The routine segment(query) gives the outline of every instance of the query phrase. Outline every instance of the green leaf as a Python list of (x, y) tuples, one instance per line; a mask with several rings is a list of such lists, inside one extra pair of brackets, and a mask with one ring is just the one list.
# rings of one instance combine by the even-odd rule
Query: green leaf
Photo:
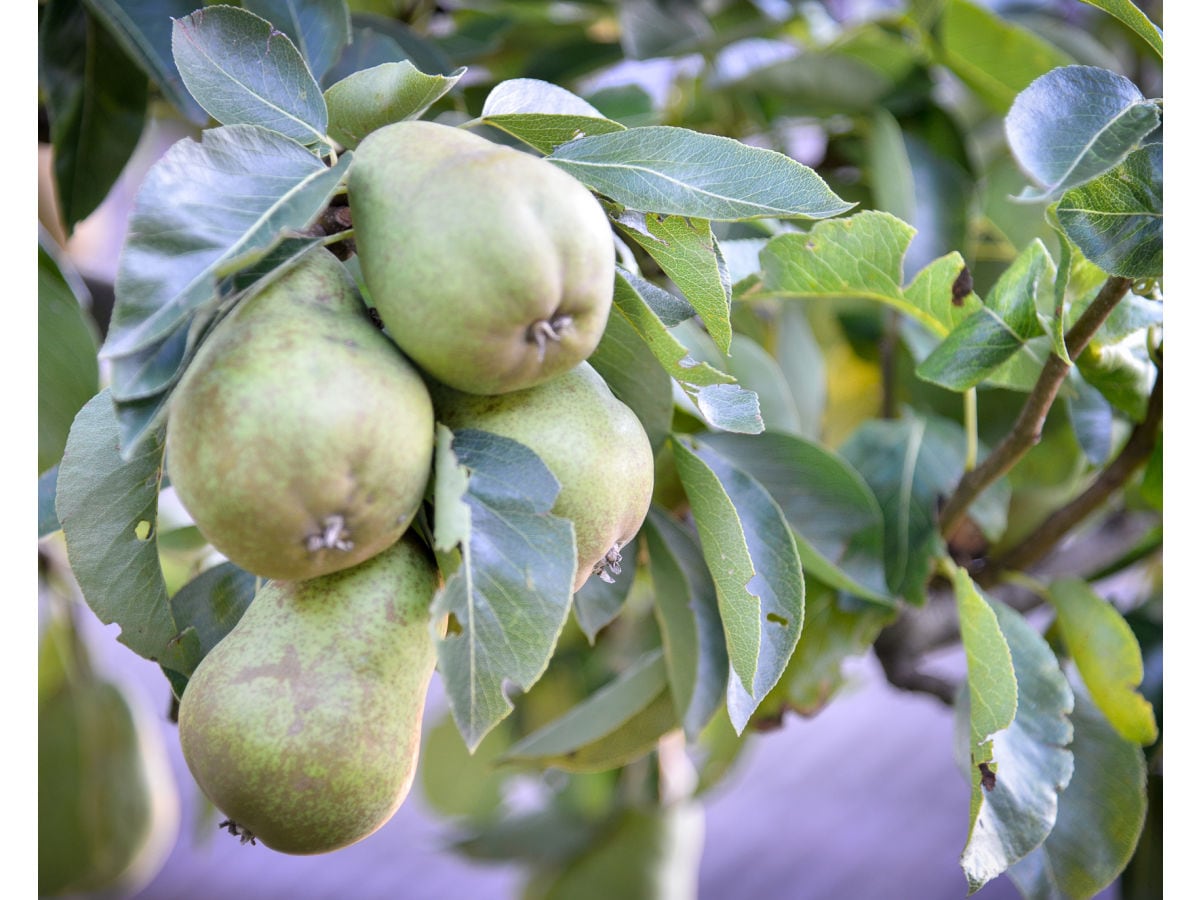
[(388, 124), (418, 117), (435, 102), (451, 90), (466, 71), (464, 66), (448, 76), (423, 74), (407, 61), (383, 64), (356, 72), (336, 83), (324, 93), (330, 116), (329, 135), (345, 147), (353, 149), (371, 132)]
[(822, 434), (828, 394), (825, 352), (818, 341), (803, 308), (797, 304), (787, 304), (780, 312), (778, 323), (777, 346), (787, 350), (778, 354), (777, 361), (787, 383), (798, 419), (797, 436), (816, 441)]
[(720, 616), (717, 593), (696, 537), (657, 506), (652, 506), (645, 531), (654, 588), (655, 615), (661, 633), (669, 683), (677, 716), (689, 741), (696, 741), (723, 701), (729, 676), (729, 663)]
[(981, 305), (975, 294), (956, 294), (955, 285), (966, 267), (959, 253), (952, 253), (935, 260), (919, 272), (908, 287), (903, 287), (903, 258), (916, 232), (913, 228), (890, 214), (869, 210), (849, 218), (819, 223), (807, 234), (789, 232), (772, 238), (762, 252), (764, 295), (786, 298), (837, 298), (860, 297), (895, 308), (913, 318), (935, 337), (945, 338), (954, 326)]
[(38, 480), (38, 539), (61, 529), (55, 506), (59, 466), (55, 465), (41, 474)]
[(708, 222), (680, 217), (627, 212), (617, 220), (620, 230), (644, 249), (680, 289), (684, 296), (706, 326), (713, 340), (722, 353), (728, 354), (732, 335), (730, 320), (730, 289), (727, 272), (722, 271), (719, 253)]
[(1124, 76), (1097, 67), (1068, 65), (1038, 78), (1017, 96), (1004, 121), (1007, 139), (1017, 163), (1043, 190), (1025, 190), (1020, 199), (1039, 203), (1055, 199), (1066, 191), (1082, 185), (1119, 164), (1161, 123), (1158, 105), (1145, 99), (1136, 86)]
[(753, 717), (756, 722), (781, 723), (785, 712), (790, 710), (807, 717), (815, 715), (832, 699), (844, 682), (842, 664), (846, 658), (866, 654), (883, 628), (894, 618), (894, 612), (877, 605), (862, 603), (823, 585), (815, 585), (810, 581), (807, 586), (804, 628), (795, 652), (779, 682)]
[[(186, 139), (175, 144), (148, 173), (133, 208), (129, 237), (123, 249), (117, 276), (115, 309), (102, 354), (113, 361), (113, 393), (118, 402), (155, 398), (173, 382), (203, 327), (211, 321), (219, 277), (262, 260), (288, 230), (301, 230), (316, 218), (336, 190), (353, 157), (347, 153), (330, 169), (292, 140), (254, 126), (229, 126), (206, 131), (199, 143)], [(130, 431), (123, 426), (123, 446), (133, 446)], [(154, 426), (143, 419), (139, 437)]]
[(418, 70), (429, 74), (448, 75), (455, 67), (440, 46), (420, 36), (398, 20), (368, 13), (353, 12), (351, 16), (351, 41), (332, 68), (323, 76), (323, 84), (329, 86), (358, 71), (385, 63), (409, 60)]
[(582, 851), (561, 870), (545, 878), (547, 885), (536, 882), (527, 889), (527, 900), (608, 900), (619, 898), (699, 897), (699, 872), (704, 843), (704, 808), (699, 802), (684, 800), (670, 805), (647, 808), (624, 808), (605, 828), (590, 836)]
[(75, 0), (55, 0), (44, 8), (39, 37), (39, 81), (45, 92), (47, 113), (50, 121), (56, 193), (64, 224), (68, 230), (91, 214), (106, 197), (133, 152), (142, 133), (148, 93), (147, 79), (100, 22)]
[(99, 371), (96, 357), (97, 341), (95, 330), (81, 305), (88, 300), (82, 281), (71, 271), (70, 281), (64, 274), (51, 248), (51, 239), (40, 232), (38, 251), (38, 472), (45, 472), (61, 459), (71, 424), (79, 410), (99, 389)]
[[(800, 434), (806, 426), (780, 362), (756, 341), (746, 335), (735, 333), (731, 341), (730, 356), (724, 366), (743, 388), (753, 391), (757, 396), (765, 430), (790, 434)], [(800, 349), (780, 341), (781, 346), (787, 347), (787, 356), (794, 356)]]
[[(87, 664), (59, 659), (74, 670), (51, 695), (39, 698), (37, 764), (38, 889), (40, 895), (118, 895), (136, 891), (139, 878), (163, 863), (168, 847), (159, 837), (172, 841), (178, 825), (178, 799), (156, 723), (146, 721), (116, 684), (97, 678)], [(56, 622), (47, 630), (39, 663), (40, 671), (54, 654), (46, 652), (46, 645), (80, 640)]]
[(89, 401), (75, 418), (60, 467), (56, 506), (63, 529), (70, 564), (87, 604), (104, 624), (117, 623), (122, 629), (117, 639), (144, 658), (166, 664), (173, 660), (169, 648), (177, 633), (159, 563), (156, 543), (158, 490), (161, 477), (163, 447), (161, 437), (145, 442), (127, 463), (119, 453), (117, 424), (110, 392), (106, 389)]
[(1071, 58), (1030, 31), (1005, 21), (986, 9), (967, 0), (948, 0), (938, 30), (944, 63), (976, 92), (994, 111), (1002, 113), (1009, 109), (1017, 95), (1038, 77), (1054, 68), (1071, 64)]
[(622, 48), (628, 57), (637, 60), (674, 55), (692, 47), (713, 35), (713, 27), (702, 10), (694, 4), (677, 0), (624, 0), (620, 3), (618, 16)]
[[(433, 601), (435, 618), (448, 614), (454, 617), (445, 637), (437, 639), (439, 667), (457, 726), (471, 750), (513, 709), (504, 687), (509, 680), (528, 691), (545, 670), (569, 611), (576, 564), (572, 523), (549, 514), (560, 487), (554, 477), (532, 451), (517, 442), (488, 433), (467, 429), (454, 433), (451, 444), (439, 439), (434, 491), (440, 502), (436, 516), (443, 515), (441, 503), (453, 498), (466, 470), (466, 488), (460, 499), (450, 505), (459, 528), (463, 517), (459, 503), (466, 506), (469, 533), (460, 539), (462, 562)], [(456, 530), (435, 524), (440, 540)]]
[(612, 583), (599, 578), (588, 578), (573, 598), (573, 606), (578, 624), (590, 643), (594, 644), (599, 631), (613, 621), (620, 612), (633, 586), (636, 564), (636, 560), (622, 564)]
[(339, 57), (350, 40), (350, 18), (346, 0), (244, 0), (244, 8), (268, 21), (288, 36), (301, 54), (314, 77), (320, 80)]
[(194, 124), (204, 125), (208, 117), (185, 87), (172, 54), (173, 20), (184, 18), (196, 8), (197, 0), (83, 0), (88, 9), (106, 25), (109, 31), (124, 48), (126, 52), (157, 85), (172, 105)]
[(981, 382), (1013, 356), (1027, 347), (1029, 341), (1044, 334), (1045, 330), (1038, 316), (1037, 299), (1040, 283), (1054, 272), (1054, 265), (1044, 245), (1035, 239), (1006, 269), (988, 295), (983, 307), (961, 322), (918, 366), (916, 373), (921, 378), (951, 390), (964, 391)]
[(230, 563), (222, 563), (199, 574), (180, 589), (169, 601), (174, 620), (181, 632), (179, 640), (185, 655), (174, 667), (179, 674), (190, 677), (199, 663), (235, 626), (255, 596), (259, 578)]
[(641, 337), (629, 320), (619, 315), (610, 315), (605, 331), (597, 348), (588, 359), (588, 363), (603, 377), (617, 399), (633, 410), (640, 420), (655, 451), (663, 444), (670, 429), (674, 404), (671, 387), (671, 378), (657, 360), (651, 347)]
[[(1066, 718), (1073, 708), (1073, 695), (1049, 645), (1020, 615), (1000, 602), (983, 603), (964, 569), (956, 570), (955, 583), (968, 658), (972, 741), (971, 779), (972, 788), (970, 833), (960, 861), (972, 893), (1040, 845), (1054, 827), (1060, 795), (1072, 777), (1071, 727)], [(1003, 713), (980, 718), (979, 728), (992, 729), (1009, 715), (1010, 702), (1017, 704), (1011, 724), (996, 733), (984, 730), (976, 740), (976, 709)], [(991, 759), (982, 759), (974, 752), (980, 740), (991, 744)], [(991, 608), (999, 633), (988, 619), (984, 608)], [(979, 767), (986, 763), (988, 776)]]
[[(946, 420), (930, 418), (886, 421), (876, 420), (864, 423), (840, 449), (841, 456), (862, 475), (878, 501), (884, 519), (884, 555), (888, 588), (916, 604), (922, 604), (933, 560), (944, 551), (937, 519), (938, 500), (949, 495), (963, 473), (966, 437), (960, 427)], [(1006, 482), (1002, 480), (989, 487), (971, 508), (971, 515), (980, 528), (994, 540), (1004, 532), (1009, 492)]]
[(424, 734), (417, 773), (422, 789), (423, 798), (438, 815), (446, 817), (463, 817), (483, 821), (493, 818), (502, 804), (502, 792), (509, 773), (496, 770), (497, 757), (511, 743), (506, 729), (502, 727), (492, 730), (473, 754), (468, 752), (451, 716), (447, 714)]
[(799, 639), (804, 617), (804, 581), (796, 543), (780, 508), (760, 484), (723, 457), (701, 444), (693, 451), (675, 437), (671, 440), (676, 466), (692, 508), (706, 563), (715, 583), (731, 669), (727, 699), (731, 720), (740, 734), (754, 710), (779, 679)]
[(732, 461), (764, 487), (780, 507), (794, 533), (798, 550), (806, 573), (830, 585), (863, 598), (891, 605), (892, 601), (884, 575), (884, 520), (880, 506), (866, 481), (848, 463), (819, 444), (793, 436), (770, 432), (756, 436), (711, 434), (704, 437), (705, 443)]
[(653, 126), (579, 138), (560, 146), (547, 158), (598, 192), (628, 208), (639, 211), (720, 221), (769, 217), (823, 218), (844, 212), (853, 206), (839, 199), (813, 170), (775, 151), (751, 147), (733, 139), (665, 126)]
[(1163, 269), (1163, 152), (1161, 143), (1155, 143), (1131, 153), (1120, 165), (1088, 183), (1065, 193), (1057, 208), (1057, 215), (1062, 228), (1086, 258), (1109, 274), (1135, 279), (1161, 277)]
[(625, 126), (606, 117), (586, 101), (562, 87), (533, 78), (518, 78), (499, 82), (487, 96), (480, 116), (481, 120), (510, 134), (543, 153), (550, 154), (560, 145), (581, 136), (623, 131)]
[(1082, 579), (1061, 579), (1050, 586), (1050, 601), (1055, 610), (1057, 628), (1092, 698), (1112, 726), (1123, 739), (1144, 746), (1153, 745), (1159, 737), (1153, 707), (1138, 691), (1143, 679), (1143, 665), (1140, 647), (1129, 625), (1114, 607), (1100, 597)]
[[(632, 273), (618, 269), (615, 284), (613, 314), (623, 317), (646, 344), (668, 374), (677, 381), (684, 392), (696, 405), (701, 416), (714, 428), (747, 433), (759, 433), (763, 428), (756, 395), (732, 383), (733, 377), (693, 358), (686, 347), (672, 334), (656, 309), (665, 309), (678, 302), (660, 288)], [(690, 315), (692, 308), (683, 303)]]
[(1125, 344), (1103, 347), (1089, 346), (1077, 360), (1077, 370), (1086, 382), (1097, 389), (1108, 403), (1135, 421), (1139, 421), (1145, 417), (1148, 397), (1153, 385), (1156, 369), (1144, 345)]
[(650, 751), (661, 737), (677, 725), (674, 709), (666, 679), (666, 668), (661, 650), (655, 650), (633, 663), (612, 681), (561, 716), (514, 744), (501, 757), (502, 762), (532, 763), (539, 768), (553, 767), (572, 772), (598, 772), (620, 767)]
[(215, 6), (201, 9), (174, 23), (171, 48), (187, 89), (207, 112), (224, 125), (256, 125), (284, 135), (306, 146), (324, 141), (329, 118), (322, 92), (291, 39), (254, 14), (235, 7)]
[(1146, 762), (1141, 747), (1120, 737), (1093, 705), (1084, 690), (1075, 689), (1075, 707), (1070, 719), (1075, 736), (1070, 748), (1074, 758), (1074, 773), (1059, 801), (1056, 821), (1045, 842), (1011, 867), (1007, 872), (1027, 900), (1087, 900), (1100, 894), (1126, 868), (1138, 844), (1147, 813)]
[(1103, 10), (1127, 26), (1153, 49), (1161, 60), (1163, 54), (1163, 38), (1161, 29), (1157, 26), (1130, 0), (1084, 0), (1082, 1)]
[(1112, 453), (1114, 411), (1101, 392), (1086, 381), (1080, 374), (1078, 368), (1073, 368), (1068, 375), (1068, 383), (1075, 394), (1066, 398), (1068, 416), (1078, 444), (1091, 464), (1099, 466), (1104, 464)]

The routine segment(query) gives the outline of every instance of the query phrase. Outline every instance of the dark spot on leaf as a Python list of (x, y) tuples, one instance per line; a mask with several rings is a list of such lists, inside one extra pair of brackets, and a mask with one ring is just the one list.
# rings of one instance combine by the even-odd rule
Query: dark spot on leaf
[(990, 768), (988, 763), (980, 763), (978, 766), (981, 776), (981, 784), (984, 789), (989, 792), (995, 788), (996, 784), (996, 775)]
[(447, 637), (456, 636), (462, 634), (463, 630), (461, 625), (455, 615), (452, 613), (448, 615), (447, 630)]
[(952, 286), (952, 292), (951, 299), (954, 306), (962, 306), (965, 298), (973, 291), (973, 278), (968, 268), (965, 265), (960, 271)]
[(381, 316), (376, 307), (368, 307), (367, 309), (368, 315), (373, 325), (378, 329), (382, 330), (384, 326)]
[(767, 615), (767, 620), (785, 627), (789, 624), (788, 619), (770, 611)]

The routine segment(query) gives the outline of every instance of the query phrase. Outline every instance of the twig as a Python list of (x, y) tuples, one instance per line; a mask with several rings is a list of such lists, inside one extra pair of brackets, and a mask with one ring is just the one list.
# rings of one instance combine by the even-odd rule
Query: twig
[(1121, 451), (1099, 474), (1087, 488), (1071, 501), (1051, 514), (1025, 538), (997, 560), (989, 564), (975, 577), (983, 586), (993, 583), (1006, 570), (1019, 570), (1027, 568), (1041, 559), (1072, 529), (1096, 510), (1142, 466), (1154, 450), (1163, 413), (1163, 381), (1161, 367), (1147, 405), (1146, 418), (1134, 428)]
[[(1009, 434), (976, 469), (965, 472), (954, 492), (942, 509), (939, 521), (940, 531), (946, 536), (953, 534), (965, 517), (970, 506), (984, 490), (1014, 467), (1029, 449), (1039, 443), (1046, 418), (1062, 384), (1069, 373), (1071, 364), (1051, 352), (1036, 383)], [(1109, 278), (1080, 318), (1065, 337), (1069, 357), (1073, 361), (1085, 348), (1107, 317), (1125, 295), (1131, 284), (1130, 279), (1114, 277)]]

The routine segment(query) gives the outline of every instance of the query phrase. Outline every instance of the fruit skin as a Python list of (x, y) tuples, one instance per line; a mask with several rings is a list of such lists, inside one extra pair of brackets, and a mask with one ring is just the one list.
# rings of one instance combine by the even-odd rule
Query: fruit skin
[(649, 440), (637, 416), (612, 394), (603, 378), (585, 362), (556, 379), (526, 390), (495, 396), (470, 395), (431, 383), (430, 387), (438, 420), (453, 430), (472, 428), (491, 432), (518, 441), (535, 451), (562, 486), (551, 512), (574, 522), (578, 563), (574, 588), (576, 592), (615, 546), (618, 550), (635, 537), (649, 509), (654, 481), (654, 459)]
[(244, 301), (212, 334), (189, 367), (172, 398), (167, 431), (167, 468), (179, 497), (207, 540), (239, 566), (268, 579), (306, 579), (356, 565), (391, 545), (404, 533), (422, 501), (432, 462), (434, 427), (429, 395), (417, 371), (370, 321), (345, 269), (329, 252), (319, 249), (264, 290)]
[(408, 535), (394, 546), (357, 567), (305, 582), (271, 582), (261, 589), (235, 628), (201, 661), (186, 688), (179, 707), (179, 735), (185, 759), (200, 788), (226, 815), (268, 847), (289, 854), (319, 854), (346, 846), (372, 834), (394, 814), (411, 788), (419, 751), (422, 711), (437, 656), (428, 611), (438, 580), (436, 566), (416, 539)]
[(420, 367), (443, 383), (470, 393), (495, 394), (531, 387), (566, 372), (592, 353), (604, 330), (612, 303), (615, 253), (609, 219), (598, 202), (577, 180), (540, 158), (496, 144), (467, 131), (430, 122), (400, 122), (373, 132), (357, 149), (349, 176), (349, 197), (365, 284), (391, 336)]

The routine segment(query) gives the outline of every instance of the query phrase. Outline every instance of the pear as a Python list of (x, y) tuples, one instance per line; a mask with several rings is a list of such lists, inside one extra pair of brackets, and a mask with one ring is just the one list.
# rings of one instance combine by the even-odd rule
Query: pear
[(364, 281), (390, 335), (421, 368), (445, 384), (470, 393), (495, 394), (535, 386), (569, 370), (592, 353), (603, 333), (612, 303), (615, 253), (608, 217), (593, 195), (571, 176), (546, 161), (457, 128), (429, 122), (398, 122), (375, 131), (357, 148), (349, 175), (349, 198)]
[(418, 371), (372, 323), (345, 268), (323, 248), (311, 254), (264, 290), (242, 302), (203, 344), (172, 397), (167, 430), (167, 465), (172, 485), (203, 535), (234, 563), (255, 574), (274, 579), (307, 579), (356, 565), (391, 545), (404, 533), (420, 505), (431, 468), (434, 434), (431, 402)]
[(578, 565), (574, 587), (577, 592), (593, 573), (611, 581), (611, 572), (620, 572), (621, 549), (635, 537), (649, 509), (654, 481), (654, 460), (649, 440), (636, 414), (613, 395), (603, 378), (588, 363), (581, 363), (569, 372), (543, 385), (495, 396), (472, 395), (431, 383), (437, 419), (453, 430), (472, 428), (494, 433), (520, 442), (536, 453), (560, 483), (560, 491), (551, 513), (569, 519), (574, 525)]
[(430, 628), (429, 606), (438, 583), (437, 569), (423, 547), (408, 535), (392, 547), (357, 567), (303, 582), (270, 582), (258, 593), (237, 625), (200, 663), (184, 691), (179, 708), (179, 734), (185, 760), (202, 791), (230, 819), (229, 830), (287, 854), (327, 853), (361, 840), (380, 828), (402, 804), (412, 784), (419, 751), (422, 711), (437, 656)]

